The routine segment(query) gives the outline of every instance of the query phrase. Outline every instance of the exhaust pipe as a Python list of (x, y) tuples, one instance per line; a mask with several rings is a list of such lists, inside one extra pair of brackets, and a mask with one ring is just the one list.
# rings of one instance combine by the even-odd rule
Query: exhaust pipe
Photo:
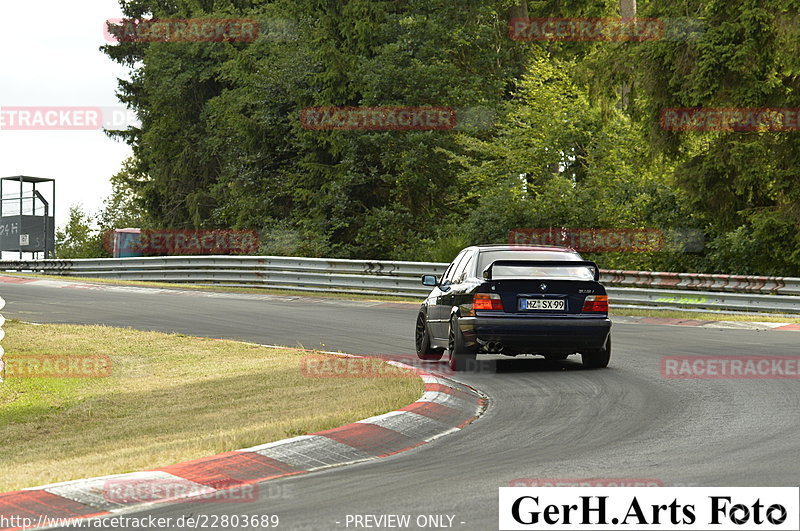
[(485, 350), (489, 353), (502, 353), (504, 346), (501, 342), (490, 341), (485, 344)]

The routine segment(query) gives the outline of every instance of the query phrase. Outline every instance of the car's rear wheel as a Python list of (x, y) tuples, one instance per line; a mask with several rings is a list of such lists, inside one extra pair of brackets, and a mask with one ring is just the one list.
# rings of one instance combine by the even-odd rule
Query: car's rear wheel
[(581, 353), (582, 361), (583, 366), (590, 369), (598, 369), (607, 367), (610, 361), (611, 353), (611, 337), (609, 335), (603, 348), (584, 352)]
[(417, 320), (415, 332), (415, 336), (416, 352), (418, 357), (423, 360), (437, 361), (441, 359), (443, 355), (443, 352), (435, 350), (431, 346), (430, 336), (427, 325), (426, 319), (424, 314), (420, 313)]
[(448, 351), (449, 355), (448, 362), (449, 368), (454, 371), (463, 371), (468, 369), (473, 364), (476, 359), (476, 354), (468, 350), (465, 345), (463, 335), (458, 325), (457, 317), (453, 317), (450, 322), (450, 326), (448, 346)]

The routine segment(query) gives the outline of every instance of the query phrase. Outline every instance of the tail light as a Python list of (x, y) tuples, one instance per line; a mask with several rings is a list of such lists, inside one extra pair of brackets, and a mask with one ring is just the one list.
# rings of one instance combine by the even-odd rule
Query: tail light
[(473, 296), (473, 310), (504, 310), (503, 304), (499, 294), (478, 293)]
[(582, 312), (606, 312), (607, 314), (609, 308), (608, 303), (608, 295), (598, 295), (596, 296), (588, 296), (586, 297), (582, 308)]

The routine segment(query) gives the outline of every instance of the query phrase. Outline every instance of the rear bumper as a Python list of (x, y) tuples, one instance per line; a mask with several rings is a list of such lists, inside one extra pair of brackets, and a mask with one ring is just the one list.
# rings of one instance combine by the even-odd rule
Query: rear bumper
[(467, 347), (476, 348), (489, 341), (502, 342), (504, 346), (504, 352), (513, 353), (572, 353), (584, 350), (598, 349), (603, 347), (610, 332), (611, 321), (604, 317), (537, 317), (524, 316), (520, 317), (463, 317), (458, 320)]

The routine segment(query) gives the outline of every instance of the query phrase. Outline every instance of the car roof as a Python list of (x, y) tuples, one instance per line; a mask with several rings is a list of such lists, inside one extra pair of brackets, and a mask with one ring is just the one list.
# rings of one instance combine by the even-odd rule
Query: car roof
[(574, 249), (568, 247), (549, 245), (530, 245), (508, 244), (481, 244), (481, 245), (472, 246), (480, 251), (539, 251), (560, 252), (577, 253)]

